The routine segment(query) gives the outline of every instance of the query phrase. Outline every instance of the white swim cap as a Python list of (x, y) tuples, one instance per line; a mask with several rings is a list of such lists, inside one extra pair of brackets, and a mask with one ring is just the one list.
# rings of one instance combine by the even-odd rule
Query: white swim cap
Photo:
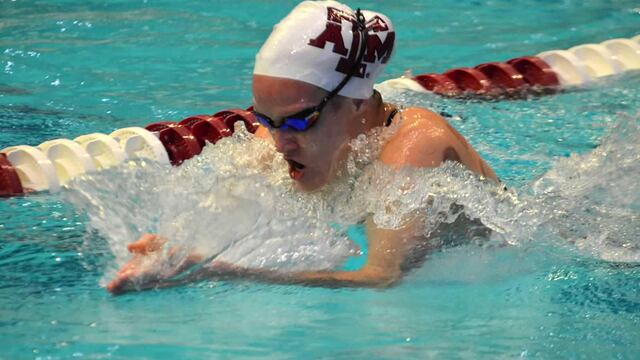
[[(256, 57), (254, 74), (298, 80), (315, 85), (327, 91), (333, 90), (354, 67), (360, 48), (361, 36), (358, 31), (355, 11), (345, 5), (335, 1), (304, 1), (297, 6), (276, 26)], [(384, 14), (363, 10), (368, 33), (367, 44), (362, 63), (353, 76), (339, 94), (350, 98), (367, 99), (372, 95), (375, 80), (382, 71), (392, 54), (395, 40), (395, 33), (391, 22)]]

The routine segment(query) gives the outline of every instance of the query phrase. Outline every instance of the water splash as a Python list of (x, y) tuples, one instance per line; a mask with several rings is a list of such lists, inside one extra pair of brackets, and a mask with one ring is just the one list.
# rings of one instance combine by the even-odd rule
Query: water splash
[(549, 218), (545, 226), (559, 237), (573, 244), (583, 252), (608, 261), (627, 262), (640, 262), (640, 256), (640, 168), (640, 115), (632, 116), (620, 114), (619, 120), (602, 139), (600, 144), (594, 151), (581, 155), (574, 154), (567, 158), (560, 159), (549, 172), (532, 184), (531, 188), (540, 201), (542, 207), (549, 210)]
[[(492, 231), (490, 238), (475, 243), (522, 246), (533, 241), (545, 241), (550, 246), (574, 246), (580, 250), (609, 261), (638, 261), (640, 257), (640, 225), (638, 221), (640, 201), (637, 179), (640, 172), (638, 143), (640, 139), (640, 128), (637, 117), (623, 117), (593, 152), (559, 160), (548, 173), (531, 185), (517, 191), (479, 178), (457, 163), (447, 162), (435, 169), (406, 168), (395, 171), (376, 160), (386, 138), (392, 136), (398, 124), (355, 139), (351, 142), (352, 151), (344, 170), (332, 184), (314, 193), (304, 193), (294, 190), (283, 160), (267, 142), (245, 136), (224, 139), (214, 146), (207, 146), (201, 155), (176, 168), (145, 162), (134, 162), (116, 169), (86, 176), (74, 182), (66, 198), (89, 216), (91, 228), (97, 230), (107, 241), (117, 260), (107, 277), (128, 259), (127, 244), (145, 232), (160, 233), (176, 245), (243, 266), (298, 270), (327, 269), (335, 268), (357, 249), (346, 236), (344, 229), (371, 216), (377, 227), (394, 229), (404, 226), (411, 217), (420, 219), (419, 235), (432, 236), (442, 224), (453, 224), (464, 213), (467, 217), (478, 220)], [(474, 236), (463, 232), (462, 236)]]
[(145, 232), (161, 234), (169, 240), (169, 245), (197, 251), (207, 257), (218, 255), (220, 259), (245, 266), (287, 269), (317, 269), (334, 267), (348, 255), (353, 247), (341, 232), (335, 230), (322, 214), (329, 208), (319, 197), (308, 197), (293, 190), (288, 176), (286, 163), (269, 145), (260, 140), (241, 136), (221, 140), (216, 146), (207, 146), (201, 155), (176, 168), (143, 161), (133, 162), (112, 170), (84, 176), (73, 183), (65, 198), (89, 216), (89, 226), (97, 231), (106, 239), (116, 258), (116, 263), (111, 272), (130, 258), (125, 246)]

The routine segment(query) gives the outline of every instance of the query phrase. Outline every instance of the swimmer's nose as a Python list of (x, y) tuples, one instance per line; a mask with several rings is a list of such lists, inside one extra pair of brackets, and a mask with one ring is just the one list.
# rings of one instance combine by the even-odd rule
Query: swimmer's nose
[(291, 131), (284, 131), (276, 130), (272, 132), (272, 136), (275, 142), (276, 151), (282, 153), (286, 153), (294, 151), (299, 149), (299, 145), (295, 136)]

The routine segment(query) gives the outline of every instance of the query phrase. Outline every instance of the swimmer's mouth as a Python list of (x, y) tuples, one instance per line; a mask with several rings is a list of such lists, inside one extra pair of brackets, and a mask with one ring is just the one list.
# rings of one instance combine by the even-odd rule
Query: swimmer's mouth
[(306, 166), (300, 163), (290, 159), (285, 159), (289, 166), (289, 173), (290, 177), (294, 180), (299, 180), (303, 175), (304, 170)]

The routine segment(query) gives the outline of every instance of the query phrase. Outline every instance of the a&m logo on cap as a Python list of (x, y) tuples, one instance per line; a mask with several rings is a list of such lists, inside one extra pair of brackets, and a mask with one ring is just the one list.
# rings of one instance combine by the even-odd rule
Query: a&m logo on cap
[[(347, 74), (352, 69), (357, 58), (360, 45), (361, 37), (357, 35), (357, 19), (352, 13), (328, 6), (327, 11), (327, 20), (325, 28), (322, 33), (315, 38), (309, 40), (308, 45), (323, 49), (325, 48), (327, 42), (332, 43), (333, 47), (332, 52), (342, 56), (336, 66), (335, 70), (341, 73)], [(366, 28), (368, 33), (365, 53), (362, 62), (353, 76), (361, 78), (369, 77), (369, 73), (367, 73), (367, 63), (372, 64), (378, 62), (385, 65), (391, 56), (395, 40), (395, 31), (389, 31), (389, 26), (382, 17), (376, 15), (366, 21)], [(343, 21), (351, 24), (353, 36), (349, 48), (347, 48), (342, 34), (342, 27)], [(381, 32), (387, 32), (384, 41), (379, 36)]]

